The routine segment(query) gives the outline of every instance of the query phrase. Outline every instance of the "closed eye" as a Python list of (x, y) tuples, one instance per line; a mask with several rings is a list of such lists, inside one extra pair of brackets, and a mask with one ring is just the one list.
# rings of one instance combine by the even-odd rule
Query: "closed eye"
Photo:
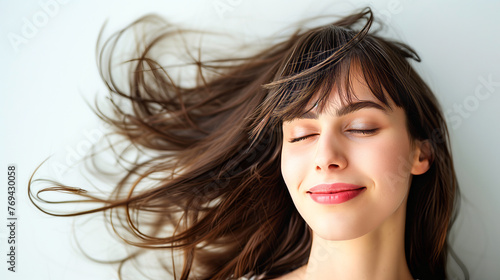
[(378, 131), (378, 128), (374, 128), (376, 129), (362, 130), (358, 130), (354, 129), (350, 130), (347, 130), (347, 132), (358, 134), (366, 135), (370, 135), (373, 134)]
[(317, 134), (310, 134), (312, 135), (301, 136), (303, 137), (294, 138), (289, 141), (289, 143), (293, 143), (301, 141), (313, 136)]
[[(371, 135), (376, 133), (379, 129), (377, 128), (373, 129), (365, 130), (361, 130), (355, 129), (347, 130), (347, 132), (356, 134), (367, 135)], [(294, 143), (302, 141), (307, 139), (310, 137), (317, 135), (318, 134), (311, 134), (309, 135), (308, 135), (296, 138), (289, 140), (289, 143)]]

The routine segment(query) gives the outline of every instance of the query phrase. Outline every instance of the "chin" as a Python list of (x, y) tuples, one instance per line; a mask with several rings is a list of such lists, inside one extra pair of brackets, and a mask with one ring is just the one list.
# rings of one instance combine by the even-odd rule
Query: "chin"
[(314, 233), (316, 235), (321, 238), (325, 240), (332, 241), (339, 241), (355, 239), (361, 237), (369, 232), (363, 226), (350, 223), (335, 223), (323, 221), (315, 221), (315, 222), (308, 224)]

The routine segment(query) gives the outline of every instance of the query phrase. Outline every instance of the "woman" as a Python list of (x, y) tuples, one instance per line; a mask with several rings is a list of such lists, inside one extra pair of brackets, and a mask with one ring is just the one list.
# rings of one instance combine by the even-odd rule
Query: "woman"
[[(171, 63), (163, 66), (152, 52), (164, 47), (163, 43), (185, 35), (165, 27), (152, 38), (145, 38), (146, 43), (135, 59), (130, 60), (129, 85), (125, 90), (116, 84), (112, 68), (112, 54), (123, 32), (106, 42), (100, 56), (101, 75), (110, 89), (112, 101), (117, 97), (130, 101), (130, 110), (114, 101), (115, 116), (107, 116), (98, 110), (100, 117), (115, 127), (116, 132), (151, 158), (135, 160), (108, 198), (102, 198), (85, 191), (60, 184), (40, 191), (64, 191), (84, 197), (84, 201), (103, 203), (102, 207), (71, 214), (78, 215), (104, 211), (110, 214), (117, 233), (129, 244), (144, 249), (133, 253), (123, 263), (153, 249), (183, 253), (181, 264), (171, 261), (169, 272), (176, 279), (233, 279), (245, 276), (265, 279), (446, 279), (447, 235), (456, 214), (459, 192), (450, 151), (446, 124), (435, 96), (409, 63), (409, 59), (420, 61), (416, 52), (407, 45), (385, 39), (370, 31), (374, 18), (368, 8), (327, 25), (298, 32), (249, 58), (203, 60), (190, 56), (198, 71), (194, 85), (175, 83)], [(157, 21), (155, 17), (145, 17), (127, 28)], [(32, 201), (39, 198), (37, 194), (31, 194)]]

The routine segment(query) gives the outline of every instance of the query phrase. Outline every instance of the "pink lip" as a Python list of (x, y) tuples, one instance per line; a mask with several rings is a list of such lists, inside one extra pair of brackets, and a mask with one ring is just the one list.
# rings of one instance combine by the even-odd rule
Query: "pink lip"
[(322, 204), (339, 204), (350, 200), (359, 195), (362, 191), (366, 190), (366, 187), (351, 184), (343, 183), (337, 183), (333, 184), (321, 184), (311, 188), (307, 193), (309, 193), (311, 198), (316, 202)]

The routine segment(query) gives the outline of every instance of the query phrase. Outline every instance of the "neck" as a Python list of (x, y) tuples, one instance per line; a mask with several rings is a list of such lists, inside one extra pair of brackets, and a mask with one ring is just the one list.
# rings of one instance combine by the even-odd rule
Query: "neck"
[(399, 209), (391, 216), (378, 228), (360, 237), (349, 240), (334, 241), (326, 240), (315, 234), (313, 236), (311, 251), (307, 265), (299, 269), (298, 274), (302, 275), (301, 279), (334, 279), (357, 280), (368, 279), (375, 280), (379, 279), (390, 280), (413, 280), (406, 261), (404, 246), (404, 239), (406, 207), (399, 207)]

